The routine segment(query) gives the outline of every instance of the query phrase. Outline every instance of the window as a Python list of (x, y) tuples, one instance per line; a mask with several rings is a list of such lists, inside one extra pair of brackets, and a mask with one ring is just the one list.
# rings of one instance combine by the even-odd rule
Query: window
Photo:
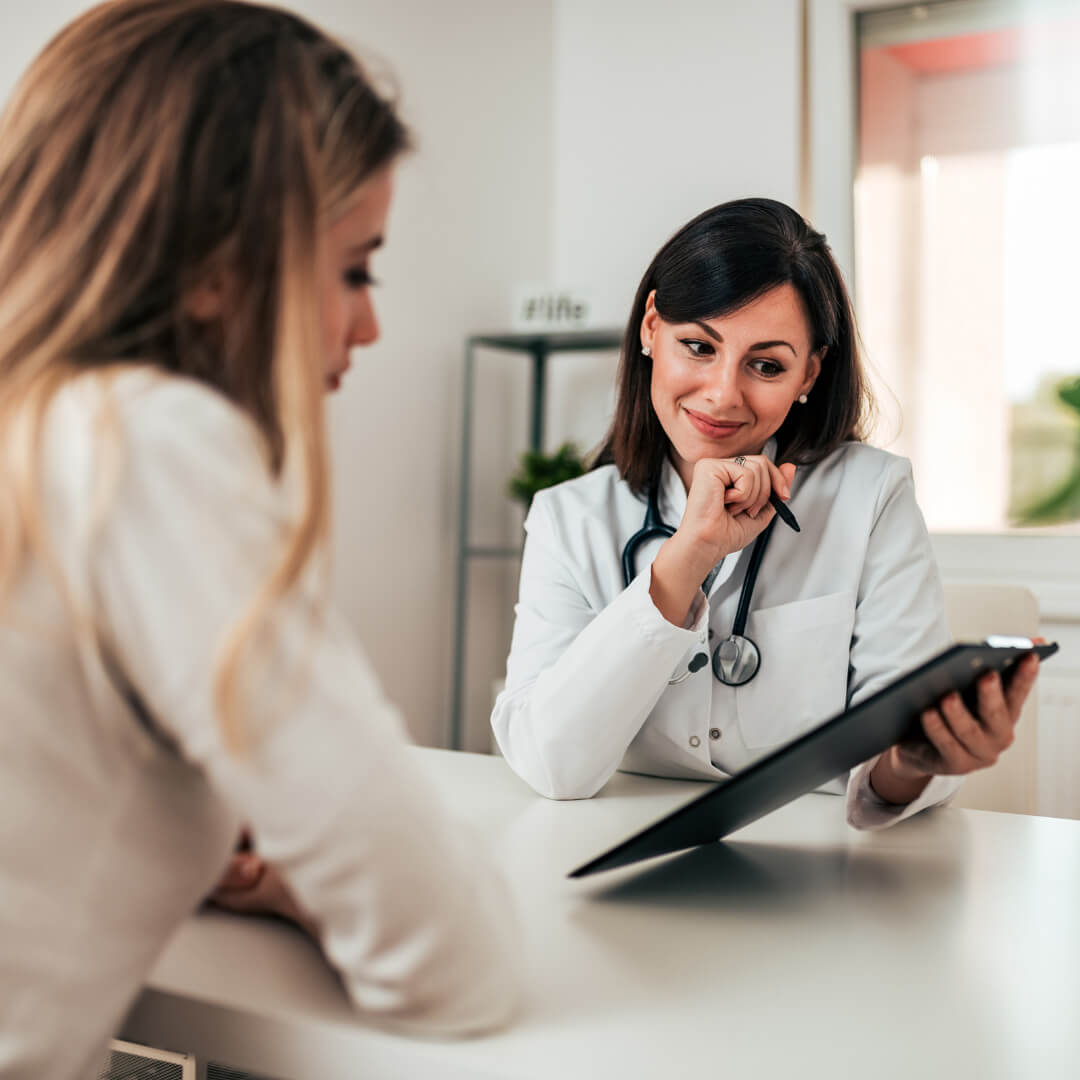
[(913, 459), (923, 511), (932, 531), (997, 531), (1022, 524), (1080, 533), (1080, 213), (1080, 64), (1080, 2), (1011, 4), (990, 0), (947, 0), (934, 4), (859, 13), (856, 20), (858, 133), (854, 212), (855, 297), (864, 341), (882, 409), (873, 440)]

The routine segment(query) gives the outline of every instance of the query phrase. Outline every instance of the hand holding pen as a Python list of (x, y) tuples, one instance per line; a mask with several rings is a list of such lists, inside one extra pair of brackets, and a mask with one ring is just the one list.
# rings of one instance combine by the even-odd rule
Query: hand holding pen
[(754, 519), (762, 512), (765, 502), (771, 505), (782, 522), (795, 532), (801, 531), (795, 516), (784, 502), (790, 495), (795, 469), (794, 465), (777, 466), (765, 455), (744, 456), (740, 455), (730, 460), (732, 464), (745, 471), (736, 477), (724, 496), (728, 510), (733, 514), (746, 513)]
[(706, 577), (723, 558), (748, 546), (771, 522), (775, 512), (791, 528), (798, 531), (798, 525), (786, 505), (781, 513), (777, 508), (790, 494), (797, 466), (789, 463), (778, 466), (762, 454), (730, 459), (701, 459), (694, 464), (683, 517), (674, 535), (663, 543), (653, 563), (650, 593), (656, 606), (671, 622), (680, 625)]
[[(773, 507), (781, 521), (796, 533), (802, 531), (794, 515), (786, 505), (774, 486), (770, 490), (768, 497), (769, 504)], [(780, 480), (785, 479), (780, 467), (776, 467), (769, 459), (763, 457), (762, 460), (780, 475)], [(733, 459), (734, 464), (742, 466), (746, 465), (748, 459), (740, 455)], [(785, 498), (790, 496), (790, 483), (784, 483), (781, 489), (785, 491)], [(790, 466), (793, 474), (795, 466)]]
[[(777, 511), (776, 504), (789, 497), (796, 468), (794, 464), (776, 465), (763, 454), (730, 459), (701, 459), (694, 464), (683, 517), (674, 535), (663, 543), (653, 563), (650, 591), (654, 604), (669, 621), (681, 626), (694, 599), (710, 571), (725, 557), (748, 546), (768, 525)], [(792, 529), (799, 529), (786, 505), (783, 519)]]

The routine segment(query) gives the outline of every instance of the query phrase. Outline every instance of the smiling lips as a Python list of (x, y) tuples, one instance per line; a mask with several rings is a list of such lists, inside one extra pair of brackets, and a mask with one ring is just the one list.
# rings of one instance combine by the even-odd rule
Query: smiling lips
[(732, 435), (745, 425), (743, 422), (725, 421), (714, 421), (683, 407), (690, 421), (696, 429), (708, 438), (718, 440), (726, 438)]

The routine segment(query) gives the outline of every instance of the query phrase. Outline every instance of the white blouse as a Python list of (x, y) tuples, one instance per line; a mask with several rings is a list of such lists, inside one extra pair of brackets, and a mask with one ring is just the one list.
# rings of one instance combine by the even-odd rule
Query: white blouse
[[(507, 761), (535, 790), (551, 798), (586, 798), (599, 791), (616, 770), (695, 779), (721, 780), (871, 694), (949, 644), (942, 587), (906, 460), (862, 444), (849, 443), (815, 466), (798, 469), (789, 506), (802, 527), (798, 535), (778, 521), (759, 570), (746, 631), (762, 652), (761, 670), (754, 680), (738, 688), (719, 683), (709, 665), (674, 684), (694, 656), (731, 633), (752, 545), (725, 558), (707, 596), (700, 594), (683, 628), (670, 624), (650, 598), (651, 566), (662, 540), (646, 544), (637, 553), (636, 577), (626, 588), (620, 559), (625, 543), (642, 525), (646, 506), (609, 465), (537, 494), (528, 516), (518, 605), (505, 686), (491, 716), (496, 739)], [(879, 800), (868, 782), (874, 758), (829, 787), (847, 794), (848, 820), (858, 828), (881, 827), (949, 798), (959, 786), (955, 778), (935, 777), (916, 800), (901, 808)], [(686, 506), (686, 491), (674, 467), (664, 465), (658, 508), (665, 523), (678, 527)]]
[[(277, 864), (298, 899), (322, 927), (322, 943), (358, 1008), (381, 1021), (430, 1033), (465, 1033), (503, 1023), (518, 999), (517, 928), (501, 880), (434, 794), (407, 746), (403, 724), (384, 698), (362, 650), (341, 617), (322, 603), (312, 574), (277, 610), (245, 690), (252, 748), (242, 756), (226, 751), (212, 705), (212, 680), (223, 638), (252, 601), (275, 559), (288, 523), (287, 497), (270, 476), (253, 424), (220, 395), (191, 380), (131, 368), (117, 377), (88, 376), (62, 390), (47, 412), (39, 480), (51, 553), (65, 583), (62, 593), (45, 558), (29, 560), (0, 619), (0, 1070), (6, 1080), (96, 1078), (101, 1054), (171, 933), (217, 883), (244, 822), (252, 826), (261, 855)], [(124, 697), (135, 692), (154, 721), (143, 727)]]

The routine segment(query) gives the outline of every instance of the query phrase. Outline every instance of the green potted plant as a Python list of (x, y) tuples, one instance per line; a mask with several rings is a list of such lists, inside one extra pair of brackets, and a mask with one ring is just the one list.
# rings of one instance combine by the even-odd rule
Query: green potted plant
[[(1018, 525), (1049, 525), (1080, 518), (1080, 434), (1078, 434), (1074, 449), (1073, 463), (1068, 476), (1054, 490), (1025, 507), (1018, 515)], [(1069, 378), (1058, 385), (1055, 391), (1057, 400), (1080, 419), (1080, 378)]]
[(574, 443), (565, 442), (552, 454), (536, 451), (527, 451), (521, 457), (517, 471), (512, 475), (508, 483), (508, 493), (514, 498), (522, 502), (528, 509), (536, 492), (559, 483), (582, 475), (585, 470), (583, 458)]

